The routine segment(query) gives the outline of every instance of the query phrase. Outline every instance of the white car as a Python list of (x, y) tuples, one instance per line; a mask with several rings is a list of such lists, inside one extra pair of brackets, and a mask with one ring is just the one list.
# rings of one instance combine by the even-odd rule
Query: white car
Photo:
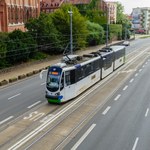
[(130, 42), (128, 41), (124, 41), (122, 44), (122, 45), (127, 46), (131, 45), (130, 44)]

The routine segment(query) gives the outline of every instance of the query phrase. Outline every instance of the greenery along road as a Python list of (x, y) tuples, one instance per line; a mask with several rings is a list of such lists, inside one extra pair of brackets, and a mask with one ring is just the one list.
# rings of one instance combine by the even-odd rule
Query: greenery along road
[[(70, 16), (67, 12), (71, 9), (73, 13), (72, 19), (73, 45), (73, 50), (81, 49), (83, 47), (97, 45), (105, 43), (106, 38), (105, 34), (107, 21), (107, 12), (100, 11), (97, 5), (97, 1), (94, 0), (88, 5), (73, 6), (69, 4), (65, 4), (61, 6), (58, 10), (53, 13), (47, 14), (41, 13), (39, 18), (31, 19), (25, 24), (26, 29), (27, 27), (27, 32), (23, 32), (19, 30), (14, 31), (10, 33), (0, 33), (0, 69), (14, 65), (20, 63), (28, 61), (31, 59), (41, 59), (45, 58), (49, 53), (50, 55), (63, 53), (65, 49), (69, 51), (70, 35)], [(114, 39), (119, 39), (119, 40), (124, 38), (124, 32), (126, 26), (130, 30), (130, 24), (127, 18), (123, 13), (123, 7), (119, 2), (117, 5), (117, 24), (109, 24), (109, 40), (111, 41)]]

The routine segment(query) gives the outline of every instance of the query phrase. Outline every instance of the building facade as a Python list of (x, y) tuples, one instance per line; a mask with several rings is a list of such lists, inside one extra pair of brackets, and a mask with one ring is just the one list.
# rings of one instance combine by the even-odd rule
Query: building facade
[(145, 31), (147, 34), (150, 32), (150, 8), (146, 7), (148, 8), (142, 8), (141, 11), (141, 26)]
[(148, 33), (150, 33), (150, 7), (140, 7), (136, 8), (133, 8), (131, 16), (132, 16), (132, 28), (138, 32), (141, 33), (145, 33), (143, 32)]
[(31, 18), (35, 18), (39, 16), (40, 12), (40, 0), (0, 0), (0, 32), (10, 32), (16, 29), (20, 29), (20, 30), (24, 31), (26, 30), (24, 26), (24, 25), (30, 17)]
[[(70, 3), (74, 5), (86, 5), (90, 3), (91, 3), (92, 0), (41, 0), (40, 3), (40, 11), (42, 12), (49, 13), (53, 12), (57, 9), (64, 3)], [(107, 8), (107, 5), (105, 1), (104, 0), (100, 0), (99, 2), (98, 0), (98, 5), (99, 9), (105, 12), (106, 12)]]
[(63, 2), (64, 4), (64, 0), (41, 0), (40, 3), (40, 11), (45, 13), (49, 13), (53, 12), (60, 7)]
[(117, 3), (112, 1), (105, 1), (107, 6), (108, 19), (108, 23), (111, 24), (112, 23), (116, 23), (117, 17)]

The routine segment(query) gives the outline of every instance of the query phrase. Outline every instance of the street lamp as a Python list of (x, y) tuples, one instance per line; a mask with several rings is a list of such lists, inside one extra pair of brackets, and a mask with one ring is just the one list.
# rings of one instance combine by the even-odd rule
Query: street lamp
[(67, 12), (70, 14), (70, 53), (73, 54), (73, 48), (72, 44), (73, 44), (72, 31), (72, 15), (73, 13), (71, 9), (70, 11)]
[(109, 11), (109, 7), (108, 3), (106, 7), (107, 13), (107, 19), (106, 32), (106, 47), (108, 47), (108, 29), (110, 21), (110, 17), (109, 19), (110, 16)]

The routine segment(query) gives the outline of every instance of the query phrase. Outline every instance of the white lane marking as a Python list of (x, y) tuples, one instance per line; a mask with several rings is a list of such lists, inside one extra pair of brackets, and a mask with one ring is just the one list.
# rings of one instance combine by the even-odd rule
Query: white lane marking
[(45, 85), (47, 83), (45, 82), (43, 83), (41, 83), (41, 85)]
[(85, 97), (88, 95), (100, 86), (101, 85), (98, 85), (94, 87), (86, 93), (82, 95), (82, 96), (75, 101), (73, 102), (69, 105), (65, 107), (65, 108), (61, 110), (56, 114), (50, 118), (46, 120), (46, 121), (31, 132), (21, 139), (16, 143), (9, 148), (7, 149), (10, 150), (15, 150), (22, 146), (22, 145), (28, 141), (33, 137), (36, 135), (49, 125), (54, 121), (65, 113), (75, 105), (79, 102)]
[(127, 84), (123, 89), (124, 92), (128, 87)]
[(31, 108), (40, 103), (42, 101), (37, 101), (37, 102), (27, 107), (28, 108), (30, 109)]
[(133, 146), (132, 150), (135, 150), (137, 146), (139, 139), (138, 137), (137, 137)]
[(13, 118), (15, 116), (11, 116), (5, 119), (0, 122), (0, 125)]
[(141, 69), (138, 71), (141, 72), (143, 70)]
[(110, 110), (111, 106), (108, 106), (103, 112), (102, 114), (104, 115), (107, 114), (108, 111)]
[(13, 96), (8, 98), (8, 100), (12, 99), (22, 94), (20, 93), (17, 94)]
[(115, 98), (114, 100), (117, 101), (121, 96), (119, 93)]
[(149, 112), (149, 108), (147, 108), (145, 115), (145, 117), (147, 117)]
[(128, 82), (132, 83), (134, 80), (134, 78), (133, 78)]
[(136, 73), (135, 76), (136, 78), (138, 75), (138, 73)]
[(145, 66), (146, 65), (141, 66), (144, 68)]
[(77, 142), (71, 149), (72, 150), (76, 150), (79, 146), (85, 139), (90, 133), (92, 131), (96, 125), (97, 124), (92, 124), (91, 126), (84, 134)]
[(144, 64), (147, 65), (147, 62)]
[[(85, 97), (88, 95), (100, 86), (100, 84), (98, 84), (92, 88), (87, 92), (70, 104), (63, 109), (52, 117), (39, 126), (27, 135), (21, 139), (7, 150), (13, 150), (17, 149), (22, 146), (22, 145), (28, 141), (33, 137), (40, 132), (45, 128), (59, 117), (63, 115), (62, 114), (66, 113), (66, 112), (79, 102)], [(145, 49), (135, 57), (126, 63), (127, 64), (126, 68), (128, 67), (128, 63), (129, 64), (135, 60), (135, 59), (141, 55), (147, 50), (149, 49), (147, 48)]]

